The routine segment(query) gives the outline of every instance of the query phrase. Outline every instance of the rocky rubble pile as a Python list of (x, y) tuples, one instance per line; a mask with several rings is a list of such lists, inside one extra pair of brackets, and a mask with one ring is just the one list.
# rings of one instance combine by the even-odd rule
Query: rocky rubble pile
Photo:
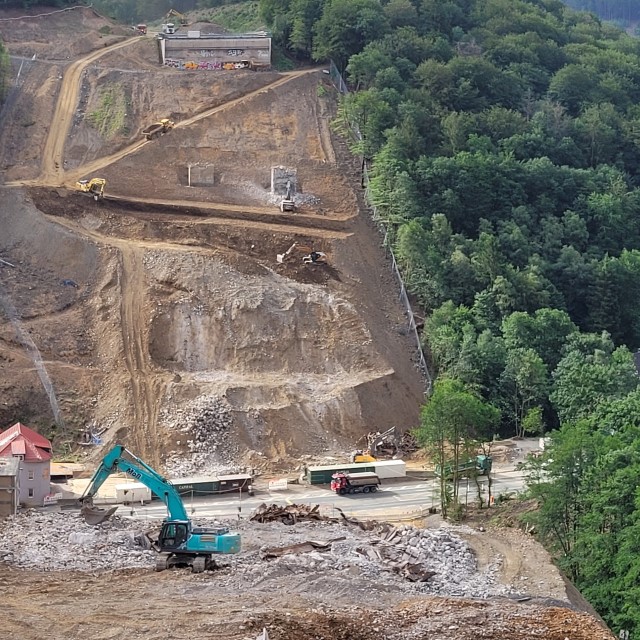
[[(510, 589), (496, 580), (497, 563), (480, 571), (473, 553), (466, 543), (449, 529), (419, 529), (408, 526), (392, 527), (386, 524), (370, 532), (344, 522), (305, 521), (287, 525), (277, 521), (264, 523), (244, 521), (226, 523), (215, 521), (216, 525), (227, 524), (242, 535), (242, 550), (239, 554), (215, 558), (223, 569), (216, 572), (215, 579), (217, 584), (241, 593), (258, 585), (267, 590), (286, 590), (307, 581), (329, 594), (337, 590), (350, 589), (354, 581), (367, 581), (367, 588), (413, 595), (420, 593), (484, 598), (512, 593)], [(96, 527), (88, 526), (77, 513), (28, 511), (6, 520), (0, 531), (0, 559), (20, 567), (51, 571), (69, 570), (88, 571), (128, 568), (152, 568), (155, 561), (155, 552), (139, 545), (147, 540), (143, 533), (159, 523), (155, 521), (142, 522), (116, 517)], [(197, 519), (196, 525), (212, 526), (211, 519)]]
[(165, 472), (172, 477), (182, 477), (199, 474), (232, 473), (240, 471), (233, 461), (238, 459), (239, 447), (234, 444), (232, 435), (233, 417), (228, 403), (222, 398), (215, 396), (201, 396), (185, 408), (175, 408), (170, 411), (164, 409), (161, 415), (161, 422), (172, 431), (185, 434), (184, 439), (179, 438), (175, 444), (186, 446), (187, 452), (172, 452), (165, 461)]
[[(380, 586), (396, 589), (408, 593), (422, 593), (483, 598), (511, 593), (509, 588), (498, 583), (497, 574), (500, 566), (497, 562), (479, 571), (475, 556), (467, 543), (449, 529), (419, 529), (409, 526), (392, 527), (386, 526), (383, 533), (367, 532), (355, 527), (337, 523), (305, 522), (291, 526), (273, 522), (269, 525), (256, 523), (246, 533), (257, 539), (271, 540), (277, 529), (279, 546), (291, 545), (294, 549), (277, 557), (273, 549), (265, 545), (260, 550), (244, 553), (231, 559), (234, 580), (242, 576), (246, 580), (269, 584), (286, 576), (288, 580), (294, 575), (312, 574), (332, 583), (329, 589), (337, 588), (336, 583), (353, 581), (356, 572)], [(328, 542), (327, 551), (319, 550), (322, 542)], [(266, 527), (270, 527), (269, 534), (260, 534)], [(304, 551), (296, 554), (295, 547)], [(243, 544), (247, 536), (243, 533)], [(301, 544), (311, 541), (311, 545)]]
[(78, 513), (53, 512), (45, 513), (30, 510), (9, 518), (0, 525), (0, 558), (5, 562), (24, 568), (34, 568), (45, 571), (77, 570), (86, 571), (144, 567), (148, 568), (154, 565), (156, 552), (148, 548), (148, 541), (138, 524), (116, 517), (98, 526), (87, 525)]

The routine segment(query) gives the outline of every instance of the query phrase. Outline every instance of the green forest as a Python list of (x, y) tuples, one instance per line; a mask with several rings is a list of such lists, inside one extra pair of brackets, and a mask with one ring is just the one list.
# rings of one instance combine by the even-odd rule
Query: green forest
[(416, 306), (425, 316), (423, 339), (437, 381), (431, 401), (425, 405), (420, 433), (424, 443), (436, 446), (443, 433), (465, 440), (550, 433), (551, 443), (530, 470), (531, 491), (541, 502), (535, 525), (561, 566), (615, 630), (626, 629), (640, 639), (640, 392), (632, 354), (640, 345), (640, 224), (640, 41), (587, 13), (578, 13), (556, 0), (260, 0), (260, 10), (277, 43), (298, 59), (334, 60), (352, 90), (340, 103), (337, 127), (350, 137), (353, 152), (365, 158), (371, 170), (370, 195), (389, 230), (390, 241)]

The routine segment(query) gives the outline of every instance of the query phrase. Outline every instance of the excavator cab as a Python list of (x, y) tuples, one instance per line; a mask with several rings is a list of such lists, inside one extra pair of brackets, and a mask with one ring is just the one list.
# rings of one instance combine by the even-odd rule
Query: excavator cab
[(189, 532), (187, 523), (175, 522), (166, 522), (163, 526), (158, 541), (159, 547), (163, 550), (173, 550), (182, 547), (187, 540)]

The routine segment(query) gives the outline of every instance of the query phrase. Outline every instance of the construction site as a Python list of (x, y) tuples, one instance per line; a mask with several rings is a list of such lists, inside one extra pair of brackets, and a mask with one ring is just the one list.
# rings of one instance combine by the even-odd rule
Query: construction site
[[(283, 73), (274, 70), (179, 68), (159, 64), (157, 40), (152, 31), (136, 34), (85, 7), (61, 12), (35, 8), (0, 10), (0, 35), (11, 55), (12, 83), (0, 117), (0, 431), (18, 420), (34, 426), (54, 443), (54, 454), (75, 455), (93, 472), (111, 446), (121, 442), (154, 469), (171, 477), (233, 472), (249, 466), (270, 474), (298, 469), (302, 461), (343, 455), (361, 444), (369, 432), (407, 431), (417, 426), (427, 384), (415, 340), (379, 230), (366, 207), (358, 161), (331, 127), (339, 98), (324, 67), (306, 67)], [(311, 516), (303, 509), (302, 516), (198, 520), (193, 528), (213, 526), (219, 539), (237, 530), (243, 545), (206, 570), (154, 572), (156, 552), (145, 543), (147, 531), (163, 526), (159, 519), (137, 520), (117, 516), (93, 526), (82, 522), (76, 512), (27, 510), (0, 522), (0, 605), (6, 613), (2, 637), (29, 640), (45, 638), (204, 638), (253, 640), (265, 629), (270, 640), (505, 639), (597, 640), (614, 637), (531, 537), (520, 530), (449, 526), (437, 519), (393, 525), (351, 518), (333, 510)], [(189, 30), (219, 32), (215, 25), (192, 24)]]

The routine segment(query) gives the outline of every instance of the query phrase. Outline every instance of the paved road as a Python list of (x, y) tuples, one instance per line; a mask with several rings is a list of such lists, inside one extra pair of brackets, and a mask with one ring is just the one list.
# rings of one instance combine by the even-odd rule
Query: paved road
[[(417, 481), (402, 479), (389, 481), (375, 494), (357, 494), (349, 496), (339, 496), (324, 487), (306, 486), (292, 486), (289, 490), (281, 492), (260, 492), (252, 497), (236, 494), (220, 495), (209, 498), (185, 498), (185, 504), (190, 515), (208, 517), (247, 517), (260, 503), (289, 504), (320, 504), (322, 512), (328, 515), (336, 515), (333, 511), (335, 507), (341, 508), (345, 513), (359, 517), (375, 518), (417, 515), (429, 507), (438, 505), (437, 483), (433, 480)], [(492, 494), (496, 496), (506, 492), (520, 492), (524, 490), (524, 477), (510, 465), (493, 471)], [(167, 514), (163, 504), (155, 501), (147, 506), (120, 506), (117, 514), (138, 519), (161, 518)], [(470, 503), (477, 499), (477, 489), (473, 480), (462, 480), (460, 488), (460, 498)], [(486, 477), (479, 480), (485, 487), (483, 495), (486, 499)]]

